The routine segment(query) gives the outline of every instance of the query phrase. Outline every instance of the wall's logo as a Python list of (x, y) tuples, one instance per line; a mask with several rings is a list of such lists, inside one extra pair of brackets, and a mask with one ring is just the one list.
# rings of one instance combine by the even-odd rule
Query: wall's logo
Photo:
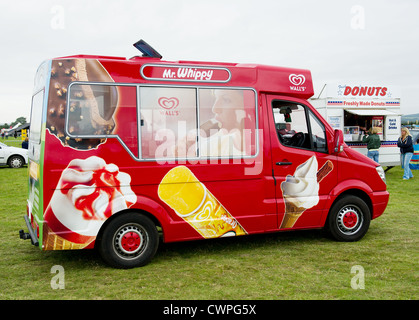
[(300, 74), (298, 75), (294, 74), (290, 74), (289, 79), (289, 80), (292, 84), (296, 86), (300, 86), (304, 84), (305, 83), (305, 79), (304, 75)]
[(160, 110), (160, 114), (162, 115), (171, 116), (177, 116), (181, 113), (180, 112), (179, 110), (175, 110), (179, 105), (179, 99), (175, 97), (169, 97), (171, 98), (164, 97), (160, 97), (158, 100), (158, 105), (165, 110)]
[(290, 85), (290, 90), (295, 91), (305, 91), (306, 89), (306, 87), (305, 86), (301, 86), (305, 83), (306, 80), (304, 75), (300, 74), (290, 74), (289, 76), (289, 80), (292, 85), (291, 87)]
[(161, 107), (168, 110), (174, 109), (179, 106), (179, 101), (177, 98), (173, 97), (170, 98), (162, 97), (158, 99), (158, 103), (160, 106)]

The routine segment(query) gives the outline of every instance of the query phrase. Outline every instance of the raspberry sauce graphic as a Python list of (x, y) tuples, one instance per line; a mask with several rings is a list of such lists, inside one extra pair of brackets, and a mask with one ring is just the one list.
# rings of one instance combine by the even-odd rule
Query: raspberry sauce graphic
[(45, 214), (45, 219), (48, 224), (49, 229), (49, 233), (61, 236), (67, 240), (80, 243), (84, 239), (95, 237), (104, 221), (113, 214), (129, 207), (136, 202), (136, 197), (130, 188), (131, 178), (128, 173), (120, 172), (118, 167), (114, 164), (108, 164), (101, 158), (93, 156), (86, 159), (75, 159), (70, 162), (68, 166), (63, 172), (52, 197), (49, 205)]

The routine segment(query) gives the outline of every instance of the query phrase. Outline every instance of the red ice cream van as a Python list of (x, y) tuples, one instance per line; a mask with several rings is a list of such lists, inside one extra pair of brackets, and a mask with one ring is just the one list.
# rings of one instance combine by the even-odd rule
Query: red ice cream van
[(357, 241), (365, 235), (372, 219), (379, 217), (385, 210), (389, 199), (383, 167), (345, 145), (341, 130), (334, 130), (306, 100), (314, 94), (311, 73), (307, 70), (252, 64), (182, 61), (163, 61), (161, 55), (142, 40), (134, 44), (143, 54), (130, 59), (114, 57), (76, 55), (48, 60), (41, 64), (36, 75), (32, 102), (29, 150), (29, 192), (25, 219), (28, 231), (20, 230), (20, 237), (45, 250), (97, 248), (104, 260), (112, 266), (122, 268), (142, 266), (148, 263), (156, 253), (159, 241), (170, 242), (223, 237), (301, 229), (326, 228), (334, 238), (340, 241)]

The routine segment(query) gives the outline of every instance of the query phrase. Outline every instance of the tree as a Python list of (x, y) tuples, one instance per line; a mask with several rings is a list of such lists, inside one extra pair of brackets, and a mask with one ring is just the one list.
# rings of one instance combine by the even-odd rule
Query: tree
[(27, 123), (26, 117), (18, 117), (15, 121), (10, 123), (11, 124), (5, 123), (0, 125), (0, 129), (9, 129), (9, 128), (14, 126), (18, 123), (24, 124)]
[(28, 121), (26, 121), (26, 117), (18, 117), (12, 124), (11, 122), (11, 126), (13, 126), (17, 124), (18, 123), (24, 124)]

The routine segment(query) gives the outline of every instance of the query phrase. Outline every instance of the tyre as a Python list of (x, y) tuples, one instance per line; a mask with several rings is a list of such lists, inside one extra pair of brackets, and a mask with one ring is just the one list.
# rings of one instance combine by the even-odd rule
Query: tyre
[(25, 163), (23, 158), (21, 156), (15, 155), (13, 156), (11, 156), (8, 161), (8, 165), (12, 168), (19, 168), (23, 167), (24, 163)]
[(150, 262), (157, 250), (159, 241), (158, 233), (155, 224), (147, 216), (137, 213), (129, 212), (117, 216), (106, 225), (98, 245), (98, 250), (103, 260), (111, 266), (117, 268), (131, 268), (143, 266)]
[(338, 200), (331, 208), (327, 222), (327, 229), (333, 238), (339, 241), (348, 241), (348, 242), (360, 240), (366, 233), (368, 231), (371, 219), (371, 214), (368, 206), (361, 198), (350, 195), (351, 196), (346, 196)]

